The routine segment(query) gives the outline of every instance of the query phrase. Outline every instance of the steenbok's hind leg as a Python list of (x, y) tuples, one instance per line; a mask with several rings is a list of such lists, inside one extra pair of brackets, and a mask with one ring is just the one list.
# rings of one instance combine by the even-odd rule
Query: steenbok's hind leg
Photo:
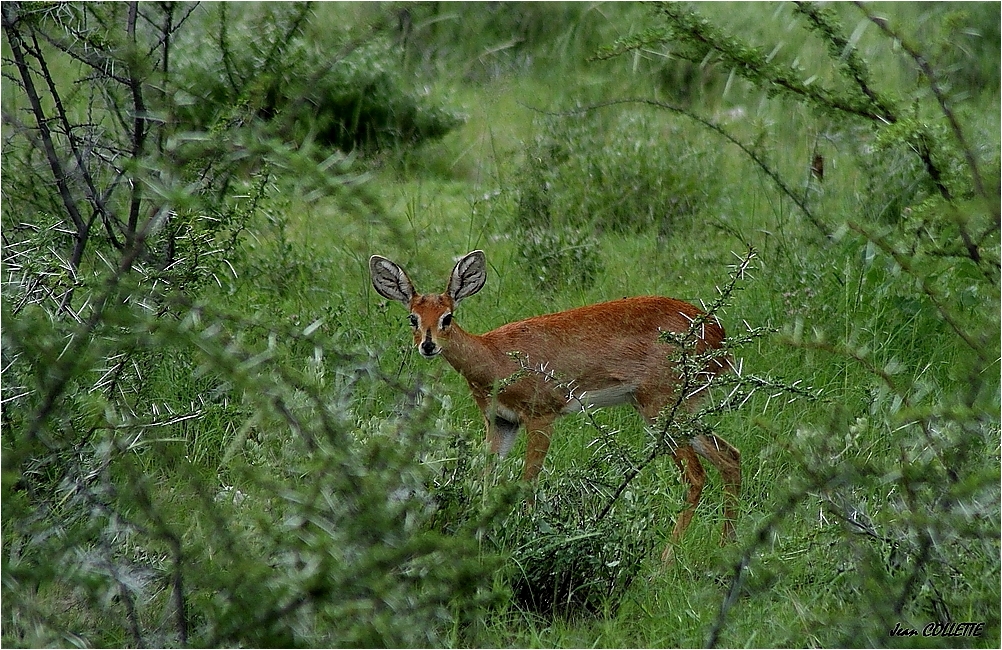
[(741, 482), (740, 459), (740, 451), (723, 439), (711, 433), (696, 435), (691, 441), (692, 448), (700, 455), (709, 460), (719, 471), (723, 481), (725, 493), (724, 500), (724, 519), (721, 543), (722, 545), (734, 537), (735, 533), (734, 526), (737, 516), (737, 508), (739, 503)]
[[(666, 547), (662, 555), (662, 559), (666, 564), (674, 559), (674, 545), (677, 544), (690, 524), (696, 508), (699, 504), (706, 481), (706, 472), (696, 452), (688, 443), (680, 443), (672, 452), (672, 458), (679, 470), (683, 481), (688, 487), (685, 499), (685, 506), (679, 514), (672, 533), (670, 542)], [(662, 406), (658, 401), (651, 400), (641, 401), (645, 395), (641, 393), (637, 395), (637, 408), (650, 426), (654, 426)]]

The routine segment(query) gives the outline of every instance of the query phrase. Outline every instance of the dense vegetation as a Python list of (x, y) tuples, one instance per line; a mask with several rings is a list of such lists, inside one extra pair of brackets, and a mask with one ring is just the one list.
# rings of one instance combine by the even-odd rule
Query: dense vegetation
[[(885, 646), (1000, 647), (999, 7), (997, 3), (792, 4), (322, 3), (3, 3), (2, 642), (4, 646)], [(659, 552), (682, 505), (682, 488), (653, 431), (629, 408), (589, 412), (560, 421), (531, 510), (517, 481), (519, 449), (489, 474), (480, 418), (461, 378), (442, 362), (416, 358), (402, 308), (381, 301), (368, 280), (367, 259), (378, 252), (404, 264), (422, 291), (440, 291), (456, 256), (484, 248), (491, 271), (486, 288), (456, 314), (466, 329), (479, 333), (518, 318), (631, 294), (662, 294), (702, 303), (724, 322), (741, 371), (720, 387), (702, 419), (743, 452), (744, 480), (736, 543), (718, 548), (721, 490), (716, 473), (672, 564), (662, 567)], [(929, 624), (982, 623), (977, 636), (924, 635)], [(662, 431), (691, 436), (697, 421), (668, 415)]]

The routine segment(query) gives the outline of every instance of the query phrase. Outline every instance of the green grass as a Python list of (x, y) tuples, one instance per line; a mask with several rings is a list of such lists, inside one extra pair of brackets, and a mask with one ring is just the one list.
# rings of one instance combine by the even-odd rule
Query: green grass
[[(632, 5), (502, 6), (494, 19), (522, 25), (517, 44), (495, 32), (486, 4), (413, 9), (420, 37), (438, 54), (422, 60), (409, 50), (407, 66), (467, 121), (440, 140), (391, 150), (365, 161), (371, 210), (345, 203), (344, 197), (295, 192), (299, 179), (280, 175), (244, 234), (232, 276), (200, 293), (205, 321), (164, 324), (143, 339), (144, 406), (180, 410), (197, 404), (201, 414), (134, 443), (112, 481), (157, 495), (156, 503), (128, 502), (156, 541), (131, 549), (138, 564), (147, 553), (162, 573), (145, 589), (144, 619), (152, 629), (169, 628), (170, 529), (220, 572), (192, 576), (194, 626), (241, 625), (241, 609), (213, 593), (229, 588), (225, 573), (245, 570), (237, 558), (254, 557), (263, 583), (274, 579), (276, 608), (316, 571), (339, 575), (319, 538), (355, 539), (325, 528), (344, 480), (386, 497), (394, 471), (415, 484), (438, 481), (469, 500), (443, 528), (463, 528), (512, 484), (520, 470), (524, 439), (498, 468), (500, 479), (484, 477), (483, 423), (463, 379), (441, 360), (426, 361), (414, 352), (404, 309), (377, 296), (368, 277), (367, 257), (377, 253), (401, 263), (422, 292), (442, 292), (456, 257), (477, 247), (486, 251), (490, 273), (484, 290), (457, 309), (456, 319), (477, 334), (521, 318), (629, 295), (658, 294), (709, 304), (749, 245), (758, 251), (752, 271), (719, 315), (731, 336), (751, 327), (774, 330), (735, 351), (746, 373), (811, 388), (817, 400), (758, 391), (742, 407), (712, 417), (714, 430), (742, 451), (743, 482), (736, 543), (719, 547), (721, 489), (715, 470), (674, 564), (663, 568), (657, 558), (682, 504), (684, 488), (670, 459), (660, 459), (633, 483), (635, 513), (652, 518), (658, 545), (621, 601), (595, 614), (554, 618), (525, 610), (507, 597), (503, 569), (495, 584), (502, 594), (477, 621), (450, 621), (437, 641), (459, 647), (665, 647), (705, 645), (722, 611), (744, 553), (748, 564), (716, 644), (728, 647), (928, 644), (997, 648), (999, 587), (998, 525), (970, 521), (998, 511), (998, 284), (965, 270), (929, 269), (928, 281), (978, 336), (990, 360), (978, 362), (915, 279), (873, 242), (843, 225), (852, 221), (910, 242), (908, 224), (881, 222), (872, 205), (886, 187), (876, 187), (870, 132), (765, 93), (709, 64), (699, 90), (679, 98), (678, 69), (650, 52), (589, 63), (595, 49), (649, 25), (647, 9)], [(518, 201), (534, 180), (530, 157), (571, 132), (581, 139), (580, 159), (544, 168), (559, 220), (592, 233), (599, 266), (592, 282), (539, 288), (520, 240)], [(649, 169), (676, 173), (707, 192), (668, 232), (593, 222), (598, 212), (624, 198), (586, 175), (589, 169), (635, 168), (654, 159)], [(128, 629), (101, 624), (101, 607), (123, 607), (111, 591), (97, 604), (53, 576), (23, 600), (22, 619), (3, 619), (21, 632), (4, 644), (78, 643), (51, 630), (78, 630), (86, 645), (128, 645)], [(559, 420), (539, 486), (542, 501), (567, 499), (573, 477), (600, 460), (595, 422), (634, 450), (645, 444), (642, 419), (627, 407)], [(836, 79), (823, 47), (800, 27), (789, 5), (716, 3), (698, 9), (751, 42), (782, 42), (775, 56)], [(740, 108), (727, 128), (755, 146), (835, 233), (826, 239), (739, 149), (682, 115), (627, 103), (580, 118), (543, 114), (634, 95), (686, 102), (696, 114), (716, 116)], [(873, 627), (912, 577), (915, 554), (899, 561), (892, 548), (916, 549), (930, 530), (939, 559), (921, 572), (899, 620), (912, 627), (936, 620), (937, 589), (946, 590), (954, 621), (988, 621), (986, 635), (975, 639), (893, 639)], [(350, 433), (304, 450), (281, 418), (262, 408), (290, 377), (317, 390)], [(276, 636), (204, 636), (202, 641), (378, 642), (339, 627), (356, 615), (323, 598)], [(538, 521), (516, 506), (476, 530), (473, 557), (510, 563)], [(960, 112), (998, 190), (998, 86), (968, 96)], [(905, 97), (916, 89), (915, 73), (870, 23), (858, 41), (883, 90)], [(952, 33), (922, 7), (887, 5), (893, 23), (950, 62), (944, 40)], [(429, 389), (412, 421), (399, 385), (360, 382), (339, 355), (371, 354), (383, 375)], [(321, 6), (309, 29), (365, 24), (381, 9), (352, 4)], [(878, 536), (848, 529), (838, 516), (840, 499), (872, 521)], [(811, 156), (820, 149), (827, 161), (824, 183), (806, 187)], [(962, 474), (957, 487), (937, 496), (933, 478), (955, 465)], [(126, 417), (95, 397), (81, 407), (98, 419)], [(317, 419), (323, 409), (295, 390), (291, 409)], [(224, 486), (250, 495), (244, 505), (213, 501)], [(851, 7), (835, 6), (849, 32), (864, 25)], [(343, 444), (373, 466), (341, 467)], [(574, 214), (574, 202), (590, 192), (594, 212)], [(909, 214), (940, 209), (933, 198), (909, 206)], [(376, 549), (407, 548), (403, 533)], [(922, 91), (921, 109), (931, 121), (936, 107)], [(235, 523), (232, 533), (218, 538), (219, 521)], [(984, 250), (998, 259), (997, 231)], [(241, 606), (252, 616), (255, 590)], [(664, 158), (650, 153), (666, 137)]]
[[(333, 330), (350, 327), (359, 343), (382, 352), (380, 365), (388, 372), (400, 367), (431, 378), (437, 393), (450, 396), (442, 413), (458, 436), (477, 445), (483, 426), (460, 377), (437, 361), (425, 362), (412, 353), (401, 308), (376, 309), (363, 261), (372, 252), (403, 262), (422, 291), (441, 291), (454, 257), (475, 247), (487, 250), (491, 272), (485, 292), (464, 304), (456, 316), (467, 329), (479, 333), (515, 319), (624, 295), (665, 294), (694, 301), (709, 300), (747, 243), (759, 249), (759, 266), (722, 315), (729, 330), (740, 333), (743, 322), (781, 330), (739, 351), (750, 372), (805, 383), (822, 391), (823, 402), (752, 399), (742, 410), (720, 416), (717, 430), (743, 451), (745, 480), (737, 546), (721, 550), (717, 545), (720, 492), (715, 473), (675, 566), (663, 570), (653, 561), (616, 612), (582, 620), (548, 620), (508, 606), (454, 642), (461, 645), (545, 647), (624, 646), (686, 646), (702, 644), (728, 590), (736, 549), (748, 543), (799, 468), (790, 447), (811, 429), (842, 428), (837, 422), (870, 422), (832, 446), (855, 458), (887, 458), (899, 453), (882, 422), (901, 421), (893, 414), (900, 408), (858, 364), (825, 351), (786, 346), (784, 332), (815, 333), (859, 347), (877, 367), (897, 363), (937, 390), (950, 391), (950, 370), (958, 353), (942, 320), (900, 293), (885, 261), (867, 259), (858, 238), (848, 236), (828, 245), (735, 149), (682, 118), (628, 106), (607, 111), (643, 113), (647, 129), (682, 128), (715, 166), (701, 171), (723, 187), (721, 194), (663, 241), (653, 233), (602, 233), (599, 241), (603, 270), (590, 288), (566, 287), (556, 292), (536, 292), (509, 230), (526, 153), (547, 119), (531, 108), (559, 108), (604, 95), (588, 88), (595, 68), (557, 58), (557, 68), (517, 72), (471, 86), (461, 85), (453, 96), (468, 116), (467, 124), (440, 141), (406, 154), (372, 181), (402, 238), (393, 240), (376, 226), (345, 224), (321, 202), (288, 210), (290, 234), (337, 271), (328, 277), (306, 278), (322, 287), (301, 287), (303, 304), (293, 308), (305, 323), (332, 307), (353, 323), (330, 323)], [(789, 514), (751, 564), (746, 593), (732, 609), (720, 643), (726, 646), (799, 646), (854, 642), (846, 629), (828, 629), (854, 614), (838, 587), (850, 565), (831, 546), (839, 544), (839, 525), (819, 500), (809, 498)], [(761, 120), (770, 135), (769, 158), (797, 184), (823, 129), (814, 114), (782, 103), (764, 104), (753, 93), (740, 103), (732, 90), (727, 103), (750, 106), (752, 120), (736, 129), (754, 131)], [(866, 177), (835, 147), (825, 184), (813, 201), (834, 221), (854, 215), (869, 198), (861, 193)], [(594, 431), (582, 417), (559, 422), (540, 488), (545, 493), (551, 478), (588, 461)], [(671, 464), (664, 461), (642, 484), (657, 494), (665, 534), (681, 499), (682, 487)], [(626, 409), (600, 415), (602, 423), (635, 439), (642, 421)], [(763, 8), (707, 7), (715, 16), (751, 12), (758, 21)], [(618, 83), (609, 96), (628, 96), (631, 81)], [(805, 56), (802, 42), (794, 39), (783, 50)], [(509, 478), (519, 471), (516, 459), (501, 467)], [(772, 22), (790, 21), (789, 10), (775, 10)], [(879, 39), (863, 52), (883, 57)]]

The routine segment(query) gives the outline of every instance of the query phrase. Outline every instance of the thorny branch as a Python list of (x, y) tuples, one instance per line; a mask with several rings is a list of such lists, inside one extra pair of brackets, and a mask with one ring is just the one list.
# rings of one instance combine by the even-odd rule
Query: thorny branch
[(49, 119), (42, 105), (41, 99), (35, 87), (31, 68), (25, 56), (26, 44), (23, 38), (19, 24), (18, 5), (14, 3), (5, 3), (2, 8), (3, 29), (10, 48), (38, 130), (46, 157), (64, 207), (76, 229), (76, 236), (79, 246), (85, 245), (88, 234), (86, 221), (82, 215), (68, 183), (68, 175), (57, 152), (52, 133), (49, 127)]
[[(970, 169), (977, 194), (986, 199), (990, 199), (986, 191), (977, 159), (967, 142), (962, 129), (956, 118), (943, 90), (938, 81), (938, 77), (922, 54), (898, 33), (890, 27), (887, 20), (879, 17), (871, 12), (864, 3), (854, 0), (853, 4), (875, 25), (887, 36), (900, 46), (912, 59), (929, 82), (930, 89), (936, 98), (942, 112), (948, 122), (956, 140), (960, 146)], [(995, 213), (996, 220), (999, 219), (999, 205), (997, 201), (988, 201)], [(972, 251), (972, 258), (977, 262), (976, 251)]]

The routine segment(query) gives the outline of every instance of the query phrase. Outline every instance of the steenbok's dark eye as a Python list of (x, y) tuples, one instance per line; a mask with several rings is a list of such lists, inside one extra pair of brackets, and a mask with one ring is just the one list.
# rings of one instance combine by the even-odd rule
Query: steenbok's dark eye
[(419, 325), (419, 321), (417, 316), (414, 314), (410, 314), (409, 319), (411, 326), (416, 329)]
[(451, 313), (445, 313), (441, 318), (441, 328), (448, 328), (451, 323), (453, 318)]

